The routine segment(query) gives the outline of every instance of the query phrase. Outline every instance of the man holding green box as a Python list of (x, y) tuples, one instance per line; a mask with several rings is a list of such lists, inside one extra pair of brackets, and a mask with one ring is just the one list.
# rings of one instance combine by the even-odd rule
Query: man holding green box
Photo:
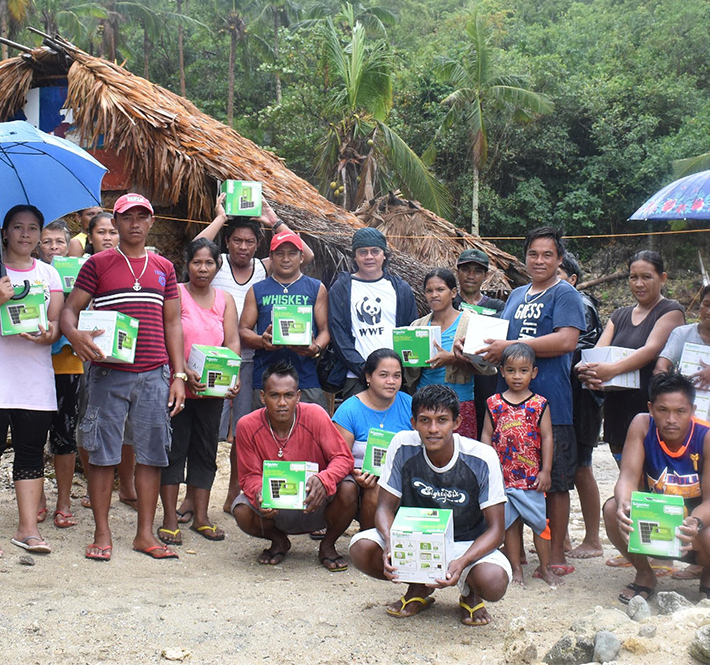
[(710, 428), (694, 418), (695, 389), (691, 381), (677, 373), (662, 373), (653, 377), (649, 387), (649, 413), (638, 414), (631, 423), (624, 446), (619, 476), (613, 496), (604, 505), (603, 514), (608, 537), (623, 556), (630, 561), (636, 571), (636, 578), (619, 593), (619, 601), (627, 604), (634, 595), (649, 599), (655, 593), (656, 575), (646, 555), (629, 553), (629, 535), (637, 528), (643, 530), (643, 525), (634, 522), (631, 507), (632, 492), (640, 491), (656, 494), (683, 497), (687, 514), (676, 535), (682, 543), (683, 560), (703, 566), (700, 584), (700, 594), (710, 598), (710, 532), (703, 527), (710, 522)]

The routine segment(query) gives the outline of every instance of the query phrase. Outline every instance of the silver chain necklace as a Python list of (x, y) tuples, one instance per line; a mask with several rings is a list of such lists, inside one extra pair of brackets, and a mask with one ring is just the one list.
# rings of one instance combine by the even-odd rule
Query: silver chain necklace
[(285, 285), (277, 280), (272, 274), (272, 279), (283, 288), (283, 293), (286, 294), (288, 293), (288, 289), (299, 280), (300, 280), (303, 275), (302, 272), (297, 278), (290, 283)]
[(141, 277), (142, 278), (147, 268), (149, 256), (146, 250), (145, 261), (142, 271), (139, 276), (136, 276), (129, 259), (122, 251), (118, 245), (116, 248), (119, 253), (125, 260), (135, 281), (132, 287), (134, 291), (139, 291), (143, 288), (139, 281)]
[(547, 291), (557, 285), (561, 280), (557, 278), (557, 281), (542, 291), (538, 293), (531, 297), (529, 295), (532, 285), (527, 290), (524, 295), (524, 300), (526, 304), (534, 302), (544, 295)]
[(284, 450), (290, 439), (296, 423), (297, 417), (297, 412), (294, 412), (293, 422), (286, 438), (285, 442), (282, 444), (280, 443), (275, 434), (271, 425), (270, 419), (267, 415), (267, 419), (272, 437), (277, 446), (279, 446), (278, 457), (283, 459)]

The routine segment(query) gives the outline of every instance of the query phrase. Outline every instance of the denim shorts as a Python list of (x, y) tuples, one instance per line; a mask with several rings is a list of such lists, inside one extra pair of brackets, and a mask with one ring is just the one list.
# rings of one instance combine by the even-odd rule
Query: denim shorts
[(87, 399), (86, 408), (79, 425), (81, 445), (89, 454), (89, 463), (99, 466), (114, 466), (120, 462), (122, 445), (133, 445), (137, 463), (149, 466), (168, 467), (168, 453), (171, 443), (171, 430), (168, 404), (170, 385), (170, 370), (167, 365), (144, 372), (131, 372), (118, 369), (93, 366), (89, 370), (86, 381)]

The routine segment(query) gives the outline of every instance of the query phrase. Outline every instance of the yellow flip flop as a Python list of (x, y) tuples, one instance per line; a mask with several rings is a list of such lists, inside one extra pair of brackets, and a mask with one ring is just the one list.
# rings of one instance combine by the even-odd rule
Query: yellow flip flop
[(464, 609), (469, 613), (470, 622), (468, 622), (463, 619), (461, 621), (462, 624), (468, 626), (483, 626), (488, 625), (491, 621), (490, 619), (486, 621), (475, 621), (473, 617), (474, 613), (479, 610), (486, 607), (483, 601), (477, 604), (473, 607), (471, 607), (461, 599), (458, 606)]
[[(413, 597), (407, 600), (403, 595), (400, 599), (401, 606), (398, 610), (394, 610), (388, 607), (386, 611), (388, 615), (399, 618), (410, 618), (421, 612), (427, 610), (435, 602), (435, 598), (428, 596), (426, 598), (418, 597)], [(414, 602), (418, 602), (419, 606), (413, 608), (412, 612), (407, 614), (402, 613), (409, 603), (413, 603)]]

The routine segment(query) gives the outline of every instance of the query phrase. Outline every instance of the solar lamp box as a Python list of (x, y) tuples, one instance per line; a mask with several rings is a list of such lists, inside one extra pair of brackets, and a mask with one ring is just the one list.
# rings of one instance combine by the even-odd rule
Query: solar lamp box
[[(48, 324), (44, 289), (43, 285), (32, 285), (24, 298), (16, 300), (9, 300), (0, 306), (0, 332), (4, 337), (24, 333), (38, 333), (40, 324), (46, 331)], [(20, 294), (24, 289), (24, 285), (14, 287), (15, 295)]]
[(262, 183), (253, 181), (225, 180), (221, 186), (220, 191), (226, 194), (224, 205), (225, 211), (228, 216), (237, 216), (260, 217), (262, 213)]
[(52, 265), (58, 270), (64, 293), (67, 294), (71, 292), (82, 265), (89, 259), (81, 257), (65, 257), (55, 256), (52, 260)]
[(363, 460), (362, 471), (380, 477), (386, 461), (386, 455), (388, 448), (395, 433), (372, 427), (369, 431)]
[(225, 347), (193, 344), (190, 353), (187, 363), (187, 367), (195, 372), (201, 377), (199, 381), (207, 386), (205, 390), (197, 393), (202, 396), (225, 397), (228, 390), (235, 387), (237, 383), (241, 362), (241, 357), (230, 349)]
[(313, 311), (311, 305), (272, 305), (272, 344), (277, 345), (308, 346), (312, 343), (312, 323)]
[(93, 338), (94, 343), (100, 348), (105, 357), (101, 362), (130, 364), (134, 362), (139, 324), (138, 320), (120, 312), (103, 310), (83, 310), (79, 316), (78, 330), (94, 331), (103, 329), (105, 332), (98, 336)]
[(677, 558), (681, 556), (680, 548), (682, 543), (676, 536), (677, 528), (681, 526), (684, 518), (685, 510), (683, 497), (676, 495), (669, 495), (641, 492), (632, 492), (630, 515), (633, 530), (629, 535), (628, 552), (653, 556), (665, 556)]
[(481, 314), (475, 312), (471, 312), (463, 348), (463, 353), (473, 364), (482, 369), (491, 367), (491, 364), (486, 361), (481, 355), (475, 353), (489, 344), (483, 340), (506, 340), (509, 326), (509, 320)]
[[(703, 363), (710, 366), (710, 346), (686, 342), (684, 346), (680, 361), (679, 368), (680, 373), (687, 377), (703, 370)], [(710, 417), (710, 390), (703, 390), (696, 387), (696, 397), (694, 403), (696, 407), (696, 417), (707, 421)]]
[(410, 583), (431, 583), (446, 576), (449, 561), (453, 558), (454, 535), (453, 522), (453, 511), (446, 509), (400, 507), (390, 530), (391, 562), (397, 568), (398, 581)]
[(495, 316), (498, 312), (494, 309), (493, 309), (478, 305), (473, 305), (464, 301), (462, 301), (460, 305), (460, 309), (470, 311), (480, 315), (489, 316)]
[(262, 507), (271, 509), (304, 510), (306, 506), (304, 502), (306, 497), (306, 483), (313, 475), (317, 474), (319, 469), (317, 463), (301, 461), (276, 461), (264, 460), (263, 465), (262, 500)]
[[(581, 361), (584, 363), (614, 363), (624, 359), (637, 350), (622, 347), (610, 346), (606, 347), (598, 347), (582, 350)], [(602, 383), (598, 390), (615, 390), (636, 389), (640, 389), (640, 379), (639, 370), (635, 370), (627, 373), (617, 375), (608, 381)]]
[(392, 330), (393, 350), (400, 356), (405, 367), (428, 367), (426, 361), (434, 357), (438, 351), (435, 344), (441, 345), (441, 326), (405, 326), (403, 327), (396, 327)]

